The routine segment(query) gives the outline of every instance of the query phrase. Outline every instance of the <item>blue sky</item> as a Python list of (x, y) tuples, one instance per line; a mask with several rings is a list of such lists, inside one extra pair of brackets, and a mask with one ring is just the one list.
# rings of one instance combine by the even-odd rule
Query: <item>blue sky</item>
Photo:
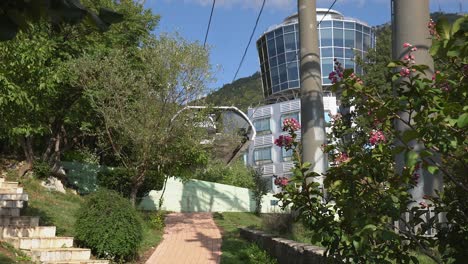
[[(210, 47), (210, 61), (212, 65), (215, 80), (209, 86), (210, 90), (220, 88), (223, 84), (230, 83), (234, 76), (254, 25), (257, 15), (260, 9), (262, 0), (217, 0), (207, 42)], [(161, 21), (155, 33), (168, 32), (177, 32), (186, 39), (193, 41), (198, 41), (203, 44), (212, 3), (212, 0), (146, 0), (145, 7), (151, 8), (153, 12), (161, 15)], [(280, 23), (284, 18), (297, 11), (297, 0), (268, 0), (247, 55), (237, 78), (248, 76), (259, 70), (258, 60), (255, 43), (259, 36), (271, 25)], [(338, 0), (333, 9), (341, 12), (346, 16), (354, 17), (366, 22), (372, 26), (381, 24), (390, 21), (390, 0)], [(447, 12), (458, 12), (460, 0), (430, 0), (431, 11), (439, 11), (439, 4), (442, 11)], [(317, 7), (328, 8), (334, 0), (317, 0)], [(468, 5), (467, 0), (462, 0), (464, 13)]]

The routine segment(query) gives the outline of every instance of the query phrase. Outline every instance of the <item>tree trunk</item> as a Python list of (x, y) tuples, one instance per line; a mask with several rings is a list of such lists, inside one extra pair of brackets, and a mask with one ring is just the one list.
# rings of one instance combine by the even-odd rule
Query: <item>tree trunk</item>
[(136, 204), (137, 194), (144, 181), (145, 177), (146, 169), (144, 169), (144, 170), (140, 172), (133, 182), (132, 184), (130, 196), (130, 200), (133, 206), (135, 207)]
[(25, 157), (25, 164), (20, 167), (18, 171), (18, 176), (21, 177), (23, 176), (29, 171), (33, 168), (34, 158), (34, 153), (32, 145), (32, 137), (20, 137), (20, 142), (21, 146), (23, 149)]

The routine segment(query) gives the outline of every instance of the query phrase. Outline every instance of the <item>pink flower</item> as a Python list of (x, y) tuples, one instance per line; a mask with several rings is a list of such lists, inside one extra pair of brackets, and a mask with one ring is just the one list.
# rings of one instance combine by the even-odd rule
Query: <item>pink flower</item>
[(288, 183), (289, 182), (288, 178), (284, 177), (275, 177), (274, 184), (280, 187), (285, 187)]
[(403, 77), (408, 77), (410, 74), (410, 70), (408, 68), (404, 67), (400, 70), (400, 75)]
[(428, 206), (428, 204), (424, 202), (420, 202), (419, 204), (421, 207), (422, 208), (427, 208)]
[(349, 161), (349, 156), (345, 153), (341, 153), (335, 158), (335, 162), (338, 164), (339, 164)]
[(404, 49), (405, 48), (412, 47), (412, 45), (410, 43), (406, 42), (403, 44)]
[(375, 145), (380, 142), (386, 142), (386, 140), (385, 136), (383, 132), (378, 130), (375, 130), (370, 133), (370, 135), (369, 140), (370, 144)]
[(412, 47), (411, 51), (414, 51), (412, 52), (417, 51), (417, 47)]
[(290, 149), (292, 147), (293, 139), (291, 136), (287, 135), (280, 135), (279, 138), (276, 139), (274, 143), (279, 147), (285, 147), (286, 149)]
[(286, 118), (283, 122), (283, 131), (290, 131), (290, 132), (299, 130), (301, 127), (300, 123), (295, 119), (293, 118)]

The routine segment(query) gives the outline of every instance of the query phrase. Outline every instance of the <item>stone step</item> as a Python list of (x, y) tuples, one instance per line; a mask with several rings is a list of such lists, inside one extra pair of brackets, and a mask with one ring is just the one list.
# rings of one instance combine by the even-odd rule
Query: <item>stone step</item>
[(19, 194), (23, 193), (23, 187), (10, 188), (6, 188), (0, 187), (0, 194)]
[(73, 245), (73, 237), (51, 237), (47, 238), (37, 237), (20, 237), (22, 238), (14, 237), (4, 238), (4, 240), (13, 245), (15, 248), (31, 250), (33, 249), (52, 248), (71, 248)]
[(0, 238), (17, 237), (43, 237), (41, 238), (55, 237), (56, 233), (56, 227), (54, 226), (47, 226), (25, 227), (20, 227), (8, 226), (6, 227), (0, 227)]
[(28, 201), (28, 194), (0, 194), (0, 201), (5, 200), (11, 200), (24, 201)]
[(7, 181), (3, 181), (5, 182), (0, 182), (0, 188), (16, 188), (20, 185), (19, 184), (18, 182)]
[(34, 249), (30, 250), (30, 254), (33, 261), (50, 262), (56, 262), (61, 261), (67, 263), (74, 261), (87, 261), (90, 259), (91, 253), (90, 249), (76, 248), (45, 248), (43, 249)]
[(12, 200), (0, 200), (0, 208), (23, 208), (24, 204), (24, 201)]
[(20, 216), (20, 209), (18, 208), (0, 208), (0, 216)]
[(0, 226), (6, 226), (27, 227), (35, 227), (39, 225), (39, 217), (27, 216), (0, 216)]
[(48, 261), (42, 263), (44, 264), (107, 264), (110, 262), (107, 260), (83, 260), (81, 261)]

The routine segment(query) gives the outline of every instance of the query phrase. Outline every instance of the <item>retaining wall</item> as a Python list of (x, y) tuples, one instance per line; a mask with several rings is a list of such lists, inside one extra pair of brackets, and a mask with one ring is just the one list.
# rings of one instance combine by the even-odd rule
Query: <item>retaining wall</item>
[(327, 263), (326, 259), (323, 255), (326, 250), (323, 248), (282, 238), (261, 231), (245, 228), (240, 228), (240, 233), (241, 237), (251, 242), (255, 242), (272, 256), (276, 258), (280, 264), (318, 264)]

